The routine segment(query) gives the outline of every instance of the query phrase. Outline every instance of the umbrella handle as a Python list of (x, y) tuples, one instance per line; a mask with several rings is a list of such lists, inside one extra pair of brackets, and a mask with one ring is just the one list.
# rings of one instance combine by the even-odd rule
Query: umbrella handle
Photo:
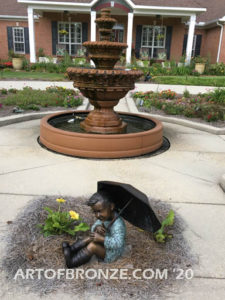
[(119, 212), (117, 216), (112, 220), (106, 229), (106, 231), (109, 231), (110, 228), (117, 219), (122, 213), (131, 202), (132, 202), (133, 198), (131, 198), (126, 204)]

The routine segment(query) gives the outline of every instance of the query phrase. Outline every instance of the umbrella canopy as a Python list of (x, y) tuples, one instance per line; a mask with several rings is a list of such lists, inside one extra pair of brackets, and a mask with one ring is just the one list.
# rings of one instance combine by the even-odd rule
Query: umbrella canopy
[[(98, 181), (98, 191), (106, 191), (110, 196), (110, 200), (115, 204), (115, 208), (119, 213), (127, 204), (127, 207), (122, 211), (121, 216), (129, 222), (134, 225), (144, 230), (149, 231), (154, 233), (156, 231), (161, 227), (161, 225), (153, 210), (151, 208), (149, 204), (147, 196), (143, 193), (135, 188), (131, 185), (123, 183), (108, 181)], [(129, 200), (131, 202), (128, 204)]]

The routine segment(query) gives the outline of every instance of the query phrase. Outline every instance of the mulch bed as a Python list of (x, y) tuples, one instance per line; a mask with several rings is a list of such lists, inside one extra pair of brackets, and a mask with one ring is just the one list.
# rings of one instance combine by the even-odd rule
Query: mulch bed
[[(6, 243), (6, 255), (2, 260), (0, 268), (10, 285), (10, 290), (14, 288), (16, 291), (20, 285), (22, 291), (37, 293), (39, 296), (59, 290), (68, 293), (76, 293), (77, 296), (87, 293), (102, 295), (108, 299), (125, 299), (135, 297), (135, 299), (151, 299), (171, 290), (178, 282), (176, 279), (177, 273), (172, 269), (192, 269), (197, 262), (197, 258), (192, 254), (188, 244), (183, 235), (186, 225), (179, 215), (175, 211), (175, 221), (174, 226), (170, 229), (170, 233), (173, 234), (173, 238), (164, 244), (159, 244), (154, 241), (152, 234), (141, 230), (126, 222), (127, 232), (126, 243), (127, 247), (125, 255), (115, 262), (111, 264), (106, 264), (95, 259), (86, 265), (79, 267), (79, 269), (101, 269), (106, 271), (108, 269), (123, 268), (128, 269), (128, 273), (131, 275), (133, 270), (138, 268), (143, 270), (151, 268), (153, 270), (159, 269), (162, 271), (168, 269), (168, 279), (145, 279), (139, 280), (132, 277), (126, 280), (116, 279), (83, 279), (66, 280), (66, 278), (48, 280), (44, 278), (33, 280), (24, 280), (20, 278), (15, 282), (14, 277), (18, 269), (22, 269), (25, 273), (25, 269), (65, 269), (65, 264), (61, 248), (62, 241), (67, 241), (72, 242), (76, 239), (65, 235), (59, 236), (52, 236), (44, 238), (37, 225), (45, 220), (47, 212), (42, 209), (47, 206), (53, 209), (57, 209), (58, 204), (55, 200), (57, 196), (46, 197), (36, 198), (31, 201), (20, 211), (15, 220), (9, 220), (6, 225), (5, 235), (2, 240)], [(81, 217), (90, 225), (94, 223), (94, 217), (90, 210), (85, 203), (88, 199), (82, 198), (63, 197), (67, 201), (62, 206), (63, 210), (74, 210), (80, 213)], [(170, 205), (159, 200), (150, 200), (151, 205), (161, 222), (166, 216), (171, 208)], [(80, 233), (76, 238), (83, 238), (88, 233)], [(179, 280), (179, 284), (184, 283), (184, 280)]]
[(203, 124), (206, 125), (219, 128), (224, 128), (225, 126), (225, 122), (223, 121), (216, 121), (208, 122), (200, 118), (189, 118), (185, 116), (181, 115), (169, 115), (164, 112), (164, 111), (157, 109), (154, 107), (149, 108), (143, 107), (138, 107), (138, 110), (141, 112), (145, 112), (153, 114), (159, 115), (181, 119), (190, 121)]

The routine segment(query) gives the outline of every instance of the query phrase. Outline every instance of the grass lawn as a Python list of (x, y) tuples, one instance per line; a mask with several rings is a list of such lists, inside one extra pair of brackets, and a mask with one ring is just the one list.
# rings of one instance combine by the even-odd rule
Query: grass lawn
[(16, 79), (20, 80), (27, 79), (44, 80), (49, 81), (65, 81), (66, 79), (63, 73), (56, 73), (40, 72), (36, 72), (18, 71), (0, 71), (0, 80), (3, 79)]
[(225, 87), (225, 76), (198, 76), (200, 77), (194, 76), (154, 76), (153, 80), (151, 81), (153, 82), (161, 84), (168, 84), (183, 85), (210, 86)]

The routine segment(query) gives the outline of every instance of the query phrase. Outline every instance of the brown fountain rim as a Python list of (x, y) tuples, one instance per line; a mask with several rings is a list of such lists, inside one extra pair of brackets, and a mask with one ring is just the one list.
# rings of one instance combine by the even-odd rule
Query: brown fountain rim
[(66, 71), (70, 76), (70, 74), (89, 75), (95, 75), (104, 76), (108, 75), (113, 76), (135, 76), (139, 76), (143, 75), (143, 72), (139, 70), (131, 70), (115, 69), (109, 70), (90, 68), (81, 68), (71, 67), (66, 70)]
[(63, 112), (55, 113), (48, 115), (43, 118), (42, 117), (41, 123), (45, 126), (52, 129), (53, 131), (66, 135), (77, 136), (84, 137), (94, 137), (102, 139), (108, 138), (107, 139), (119, 138), (124, 139), (125, 137), (138, 136), (144, 136), (149, 134), (149, 131), (152, 133), (156, 132), (160, 130), (159, 126), (163, 124), (158, 120), (154, 118), (148, 116), (144, 116), (139, 114), (123, 112), (116, 112), (119, 114), (137, 117), (146, 119), (154, 122), (156, 125), (155, 127), (151, 129), (146, 131), (135, 133), (115, 134), (98, 134), (90, 133), (92, 134), (86, 133), (80, 133), (62, 130), (54, 127), (47, 122), (51, 119), (61, 115), (71, 114), (71, 116), (74, 112), (75, 114), (88, 113), (91, 111), (87, 110), (82, 110), (76, 111), (67, 111)]
[(86, 41), (88, 42), (84, 42), (83, 45), (84, 46), (89, 48), (98, 46), (98, 48), (118, 48), (118, 50), (121, 48), (127, 48), (127, 44), (125, 43), (114, 42), (108, 41)]
[[(159, 121), (149, 117), (136, 114), (120, 112), (122, 113), (120, 114), (134, 116), (147, 119), (155, 122), (156, 127), (150, 130), (137, 133), (117, 134), (98, 134), (80, 133), (65, 131), (51, 126), (48, 122), (51, 118), (68, 113), (68, 114), (72, 114), (71, 110), (70, 112), (57, 113), (44, 117), (41, 121), (41, 126), (40, 143), (49, 149), (58, 153), (77, 157), (92, 158), (120, 158), (135, 157), (156, 151), (163, 145), (163, 132), (162, 123)], [(87, 113), (90, 111), (75, 111), (76, 114), (83, 113)]]

